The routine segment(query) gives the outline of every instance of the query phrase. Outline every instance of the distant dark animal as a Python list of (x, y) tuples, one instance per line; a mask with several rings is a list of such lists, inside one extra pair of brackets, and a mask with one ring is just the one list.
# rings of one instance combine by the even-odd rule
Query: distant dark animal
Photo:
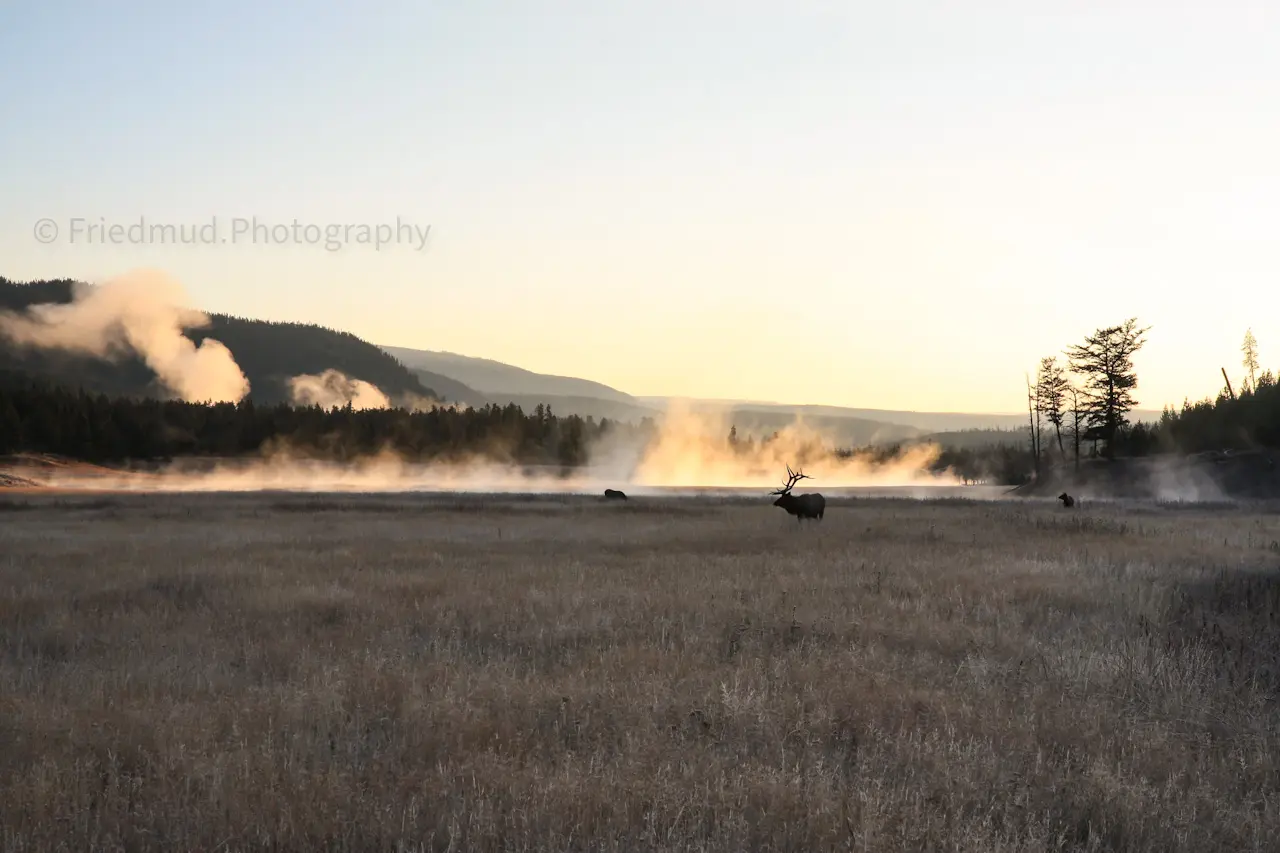
[(609, 489), (605, 489), (604, 493), (605, 499), (617, 499), (626, 500), (628, 499), (625, 493), (619, 490)]
[(781, 507), (789, 514), (796, 517), (798, 523), (807, 518), (821, 520), (825, 511), (825, 498), (820, 494), (804, 494), (797, 496), (791, 493), (792, 487), (801, 479), (807, 479), (811, 478), (801, 473), (792, 471), (787, 465), (788, 479), (783, 488), (770, 493), (779, 496), (772, 505)]
[(1064, 507), (1069, 508), (1075, 506), (1075, 498), (1064, 492), (1057, 498), (1062, 501)]

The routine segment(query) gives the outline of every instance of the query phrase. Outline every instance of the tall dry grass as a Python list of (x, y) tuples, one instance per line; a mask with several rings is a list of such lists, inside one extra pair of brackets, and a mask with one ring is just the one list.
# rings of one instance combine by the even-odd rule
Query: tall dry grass
[(800, 526), (765, 501), (634, 500), (619, 506), (590, 499), (226, 496), (0, 499), (0, 848), (7, 850), (1087, 850), (1275, 850), (1280, 842), (1280, 516), (1234, 509), (1098, 508), (1067, 511), (1050, 504), (883, 501), (834, 501), (821, 525)]

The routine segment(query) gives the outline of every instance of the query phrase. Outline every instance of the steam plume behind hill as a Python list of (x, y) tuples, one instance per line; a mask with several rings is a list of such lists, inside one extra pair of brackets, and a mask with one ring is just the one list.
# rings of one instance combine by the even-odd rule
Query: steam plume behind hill
[(353, 409), (359, 410), (392, 407), (389, 399), (377, 387), (366, 381), (349, 377), (337, 370), (329, 369), (317, 375), (305, 374), (293, 377), (288, 381), (294, 405), (309, 406), (318, 405), (322, 408), (344, 407), (350, 404)]
[(249, 392), (249, 383), (228, 348), (214, 339), (206, 339), (198, 346), (183, 334), (184, 329), (208, 327), (209, 316), (186, 306), (186, 294), (176, 280), (156, 270), (138, 270), (95, 286), (77, 288), (70, 303), (33, 305), (25, 314), (0, 313), (0, 334), (27, 347), (62, 350), (112, 360), (132, 354), (140, 356), (166, 388), (181, 399), (193, 402), (237, 402)]

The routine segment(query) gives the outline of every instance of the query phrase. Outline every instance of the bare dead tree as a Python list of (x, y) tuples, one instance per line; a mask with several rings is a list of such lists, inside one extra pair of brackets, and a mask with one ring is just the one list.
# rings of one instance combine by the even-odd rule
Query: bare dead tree
[(1040, 472), (1041, 450), (1040, 439), (1041, 413), (1035, 387), (1032, 382), (1029, 373), (1026, 378), (1029, 419), (1030, 445), (1033, 462), (1035, 479), (1039, 479)]
[(1074, 467), (1078, 472), (1080, 461), (1081, 428), (1086, 416), (1085, 412), (1081, 409), (1078, 388), (1069, 385), (1068, 392), (1071, 398), (1071, 408), (1072, 424), (1071, 433), (1073, 442), (1074, 458)]

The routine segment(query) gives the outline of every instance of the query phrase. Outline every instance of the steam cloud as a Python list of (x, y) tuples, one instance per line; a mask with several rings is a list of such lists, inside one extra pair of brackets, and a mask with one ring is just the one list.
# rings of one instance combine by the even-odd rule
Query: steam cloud
[(183, 335), (183, 329), (208, 327), (211, 319), (201, 311), (185, 307), (186, 298), (182, 287), (173, 279), (157, 271), (137, 271), (90, 288), (77, 286), (72, 303), (33, 305), (26, 314), (0, 313), (0, 333), (21, 345), (63, 350), (112, 360), (133, 353), (141, 357), (167, 389), (188, 402), (237, 402), (249, 392), (249, 383), (228, 349), (216, 340), (206, 339), (198, 346)]
[[(185, 329), (207, 328), (211, 320), (204, 312), (188, 307), (185, 291), (176, 280), (159, 271), (140, 269), (91, 288), (76, 284), (71, 304), (34, 304), (25, 315), (0, 311), (0, 334), (23, 346), (63, 350), (111, 360), (132, 354), (140, 356), (167, 389), (187, 402), (237, 402), (247, 395), (251, 386), (228, 348), (219, 341), (206, 337), (198, 346), (183, 334)], [(390, 407), (390, 401), (376, 386), (329, 368), (320, 374), (303, 374), (288, 381), (294, 404), (328, 407), (351, 405), (357, 409)]]
[[(798, 417), (769, 441), (745, 443), (734, 449), (725, 441), (731, 425), (725, 415), (692, 411), (675, 403), (666, 413), (655, 440), (641, 453), (630, 480), (631, 484), (666, 487), (717, 486), (733, 488), (777, 488), (785, 478), (785, 467), (801, 468), (813, 479), (813, 487), (898, 486), (955, 482), (953, 477), (939, 479), (927, 470), (940, 451), (932, 445), (911, 448), (890, 462), (880, 464), (864, 455), (837, 456), (831, 442), (820, 432), (809, 427)], [(599, 447), (593, 459), (602, 451), (616, 458), (611, 450)]]
[(852, 487), (959, 486), (954, 476), (931, 474), (926, 468), (939, 451), (933, 446), (914, 448), (886, 464), (856, 455), (841, 458), (816, 432), (796, 421), (771, 440), (733, 449), (726, 442), (728, 425), (716, 416), (673, 410), (662, 419), (657, 433), (647, 441), (633, 437), (605, 437), (589, 449), (588, 464), (566, 477), (559, 469), (512, 464), (512, 448), (492, 447), (487, 452), (448, 462), (416, 463), (389, 451), (345, 463), (315, 460), (295, 453), (286, 445), (275, 445), (260, 458), (206, 463), (179, 460), (160, 473), (122, 472), (78, 466), (21, 473), (49, 487), (134, 491), (242, 491), (285, 490), (319, 492), (392, 492), (437, 491), (516, 493), (598, 493), (606, 487), (625, 486), (631, 494), (659, 494), (673, 488), (705, 493), (735, 493), (745, 489), (763, 495), (782, 484), (786, 465), (800, 466), (813, 477), (812, 489), (827, 492)]
[(327, 369), (319, 375), (305, 374), (293, 377), (289, 382), (291, 397), (295, 405), (310, 406), (318, 404), (321, 408), (328, 409), (350, 405), (355, 410), (389, 408), (391, 404), (387, 396), (374, 385), (363, 380), (354, 379), (334, 369)]

